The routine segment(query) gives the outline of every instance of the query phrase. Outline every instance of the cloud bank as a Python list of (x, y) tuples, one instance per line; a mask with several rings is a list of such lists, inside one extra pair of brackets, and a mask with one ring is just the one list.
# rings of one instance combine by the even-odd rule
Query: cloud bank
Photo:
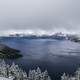
[(80, 26), (80, 0), (0, 0), (0, 28), (1, 32), (3, 30), (23, 30), (27, 29), (36, 30), (40, 30), (38, 29), (49, 31), (59, 30), (74, 31), (79, 32)]

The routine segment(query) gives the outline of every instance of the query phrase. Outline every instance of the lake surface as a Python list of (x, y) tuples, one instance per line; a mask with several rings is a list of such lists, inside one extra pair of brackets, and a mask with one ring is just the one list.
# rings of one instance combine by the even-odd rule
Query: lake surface
[(65, 40), (60, 41), (62, 40), (46, 39), (34, 39), (18, 38), (0, 38), (0, 43), (6, 44), (7, 45), (13, 48), (18, 49), (22, 52), (20, 53), (23, 54), (23, 57), (15, 60), (6, 60), (9, 64), (13, 62), (13, 61), (17, 64), (27, 72), (30, 70), (28, 69), (35, 69), (39, 66), (43, 72), (46, 68), (47, 69), (49, 74), (53, 80), (60, 80), (60, 77), (63, 73), (64, 72), (71, 74), (75, 72), (75, 70), (79, 67), (80, 61), (80, 44), (78, 43), (73, 42)]

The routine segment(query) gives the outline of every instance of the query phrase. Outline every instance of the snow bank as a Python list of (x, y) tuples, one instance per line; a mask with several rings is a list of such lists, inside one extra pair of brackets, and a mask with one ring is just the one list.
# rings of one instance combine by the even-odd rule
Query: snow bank
[(8, 78), (0, 77), (0, 80), (14, 80), (12, 78)]

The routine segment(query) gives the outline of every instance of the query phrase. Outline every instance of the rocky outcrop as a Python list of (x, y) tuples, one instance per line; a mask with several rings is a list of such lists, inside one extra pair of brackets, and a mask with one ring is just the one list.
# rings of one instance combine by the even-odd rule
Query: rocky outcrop
[(22, 56), (20, 53), (20, 51), (7, 46), (8, 45), (0, 44), (0, 58), (4, 58), (13, 59), (18, 58)]

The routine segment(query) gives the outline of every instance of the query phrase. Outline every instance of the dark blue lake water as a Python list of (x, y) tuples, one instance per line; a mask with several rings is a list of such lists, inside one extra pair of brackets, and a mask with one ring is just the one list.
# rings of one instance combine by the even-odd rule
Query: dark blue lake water
[(56, 80), (60, 80), (60, 77), (63, 73), (64, 72), (71, 74), (77, 69), (80, 63), (80, 44), (78, 43), (73, 42), (65, 40), (60, 41), (62, 40), (46, 39), (33, 39), (17, 38), (2, 38), (1, 37), (0, 42), (9, 46), (13, 48), (18, 49), (22, 52), (20, 53), (23, 54), (23, 57), (15, 60), (5, 60), (9, 63), (13, 62), (13, 61), (17, 64), (19, 64), (19, 66), (28, 72), (30, 68), (31, 69), (35, 69), (39, 66), (43, 72), (46, 68), (48, 70), (49, 74), (50, 75), (52, 79)]

